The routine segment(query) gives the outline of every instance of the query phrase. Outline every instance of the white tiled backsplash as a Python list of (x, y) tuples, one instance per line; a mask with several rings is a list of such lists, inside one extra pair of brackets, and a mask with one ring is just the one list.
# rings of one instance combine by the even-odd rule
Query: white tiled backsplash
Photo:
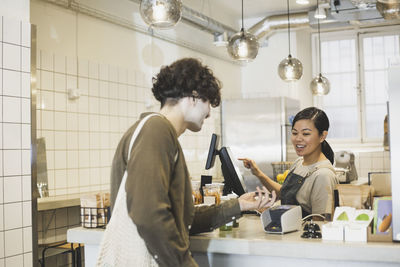
[(0, 136), (0, 266), (32, 266), (32, 220), (30, 148), (30, 130), (31, 126), (30, 113), (30, 24), (0, 16)]
[[(151, 94), (151, 75), (138, 70), (131, 70), (90, 61), (39, 51), (38, 58), (37, 85), (38, 89), (37, 100), (37, 137), (45, 137), (48, 177), (49, 195), (59, 195), (109, 189), (109, 181), (110, 169), (114, 153), (119, 141), (123, 134), (138, 118), (142, 112), (159, 110), (159, 104)], [(213, 109), (210, 119), (206, 120), (201, 132), (193, 133), (188, 131), (181, 136), (180, 140), (191, 175), (194, 179), (199, 179), (201, 174), (216, 174), (216, 168), (209, 171), (204, 170), (210, 139), (213, 132), (220, 133), (220, 109)], [(79, 88), (80, 94), (79, 99), (71, 100), (67, 97), (69, 88)]]

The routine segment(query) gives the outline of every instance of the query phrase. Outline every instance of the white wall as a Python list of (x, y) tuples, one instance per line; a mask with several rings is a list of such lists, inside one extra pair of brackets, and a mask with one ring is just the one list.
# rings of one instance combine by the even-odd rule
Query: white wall
[[(199, 58), (212, 69), (223, 84), (222, 97), (230, 97), (240, 92), (241, 78), (241, 68), (231, 62), (205, 55), (160, 39), (100, 20), (40, 1), (31, 1), (31, 19), (33, 24), (37, 25), (37, 46), (40, 59), (38, 75), (39, 102), (38, 111), (38, 137), (45, 136), (49, 145), (47, 155), (49, 175), (49, 187), (51, 195), (57, 195), (91, 191), (108, 188), (111, 160), (119, 139), (127, 128), (136, 120), (141, 112), (159, 109), (159, 104), (154, 99), (151, 93), (151, 77), (157, 73), (161, 65), (165, 65), (183, 57), (194, 57)], [(219, 177), (218, 167), (208, 171), (204, 170), (211, 134), (215, 132), (220, 134), (220, 108), (214, 110), (199, 133), (186, 132), (179, 138), (193, 179), (200, 179), (200, 174), (212, 174)], [(73, 117), (79, 119), (100, 119), (108, 116), (119, 120), (118, 129), (92, 129), (79, 121), (72, 134), (77, 138), (79, 144), (84, 144), (84, 139), (99, 134), (110, 141), (109, 146), (91, 145), (80, 147), (69, 147), (68, 138), (71, 133), (66, 121), (61, 123), (61, 129), (54, 123), (49, 125), (45, 120), (50, 116), (56, 122), (61, 122), (54, 117), (64, 118)], [(66, 89), (78, 79), (82, 85), (96, 81), (109, 85), (107, 95), (93, 95), (90, 88), (84, 90), (81, 99), (75, 104), (67, 99)], [(105, 78), (91, 76), (91, 69), (102, 68), (114, 69), (119, 73), (128, 73), (130, 82), (112, 81)], [(181, 25), (173, 33), (177, 41), (189, 34), (193, 34), (192, 42), (207, 35), (210, 41), (202, 40), (199, 45), (206, 43), (213, 49), (211, 34), (193, 28), (189, 31), (184, 29), (188, 25)], [(90, 109), (92, 104), (99, 101), (108, 104), (111, 109), (111, 103), (117, 102), (128, 106), (128, 112), (107, 115), (101, 109), (96, 111)], [(136, 91), (136, 98), (127, 100), (114, 97), (110, 85), (118, 84)], [(75, 163), (73, 155), (89, 155), (89, 159)], [(78, 57), (79, 71), (68, 71), (68, 66), (75, 65)], [(63, 77), (62, 88), (58, 87), (55, 77)], [(61, 61), (67, 68), (55, 68)], [(56, 101), (61, 101), (66, 107), (56, 106)], [(55, 136), (61, 137), (61, 143), (57, 143)], [(101, 163), (96, 163), (95, 159), (100, 159)], [(215, 53), (226, 53), (226, 51), (218, 51)], [(77, 109), (73, 110), (73, 105), (77, 105)]]
[(297, 58), (303, 63), (303, 75), (300, 81), (288, 83), (281, 80), (278, 74), (278, 66), (281, 61), (288, 56), (288, 37), (287, 32), (277, 32), (268, 39), (266, 47), (260, 47), (258, 55), (256, 59), (242, 68), (242, 94), (244, 98), (261, 97), (269, 97), (284, 96), (299, 99), (301, 108), (312, 105), (311, 94), (309, 88), (309, 84), (311, 80), (311, 58), (310, 35), (308, 30), (291, 31), (291, 52), (292, 56)]
[(30, 135), (31, 122), (30, 113), (30, 62), (31, 30), (29, 22), (29, 0), (3, 0), (0, 7), (0, 266), (8, 266), (25, 267), (32, 266), (32, 203), (31, 198)]

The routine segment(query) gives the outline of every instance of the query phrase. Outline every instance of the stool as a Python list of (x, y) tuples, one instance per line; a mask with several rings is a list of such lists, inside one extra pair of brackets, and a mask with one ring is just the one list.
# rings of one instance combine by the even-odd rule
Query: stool
[(59, 241), (61, 242), (56, 242), (47, 244), (45, 245), (41, 245), (44, 247), (42, 251), (42, 257), (39, 261), (41, 267), (45, 267), (45, 263), (46, 255), (45, 257), (46, 252), (50, 249), (57, 249), (61, 250), (61, 252), (56, 254), (62, 254), (71, 253), (72, 259), (72, 266), (75, 267), (81, 267), (81, 245), (76, 243), (69, 243), (65, 241)]

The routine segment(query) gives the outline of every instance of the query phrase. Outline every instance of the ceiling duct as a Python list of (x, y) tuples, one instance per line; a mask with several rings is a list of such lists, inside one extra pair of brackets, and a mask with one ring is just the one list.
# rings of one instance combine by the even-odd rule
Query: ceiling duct
[[(287, 29), (288, 25), (287, 14), (283, 14), (279, 15), (273, 15), (265, 18), (260, 21), (248, 29), (249, 32), (256, 36), (257, 39), (259, 40), (263, 38), (269, 38), (275, 31), (280, 30)], [(290, 13), (290, 27), (295, 28), (308, 27), (309, 23), (308, 12), (304, 12), (300, 13)]]
[(376, 7), (377, 9), (383, 17), (384, 19), (389, 20), (396, 19), (400, 19), (400, 1), (392, 0), (381, 0), (376, 3)]
[(339, 22), (346, 22), (359, 21), (357, 22), (368, 21), (379, 22), (383, 21), (383, 17), (376, 9), (376, 0), (341, 0), (339, 1), (335, 0), (331, 0), (331, 18)]

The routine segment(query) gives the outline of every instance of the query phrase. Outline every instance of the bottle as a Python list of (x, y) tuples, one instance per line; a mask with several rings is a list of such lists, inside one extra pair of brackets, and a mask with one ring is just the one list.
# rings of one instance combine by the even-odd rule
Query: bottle
[[(233, 222), (232, 226), (233, 228), (237, 228), (239, 227), (239, 223), (237, 219), (234, 219)], [(238, 196), (234, 193), (230, 193), (232, 194), (228, 194), (228, 198), (231, 199), (236, 199)]]
[[(232, 221), (228, 223), (219, 227), (219, 230), (222, 231), (231, 231), (233, 227), (233, 221)], [(221, 200), (222, 203), (229, 200), (230, 199), (229, 196), (223, 196), (222, 195)]]

